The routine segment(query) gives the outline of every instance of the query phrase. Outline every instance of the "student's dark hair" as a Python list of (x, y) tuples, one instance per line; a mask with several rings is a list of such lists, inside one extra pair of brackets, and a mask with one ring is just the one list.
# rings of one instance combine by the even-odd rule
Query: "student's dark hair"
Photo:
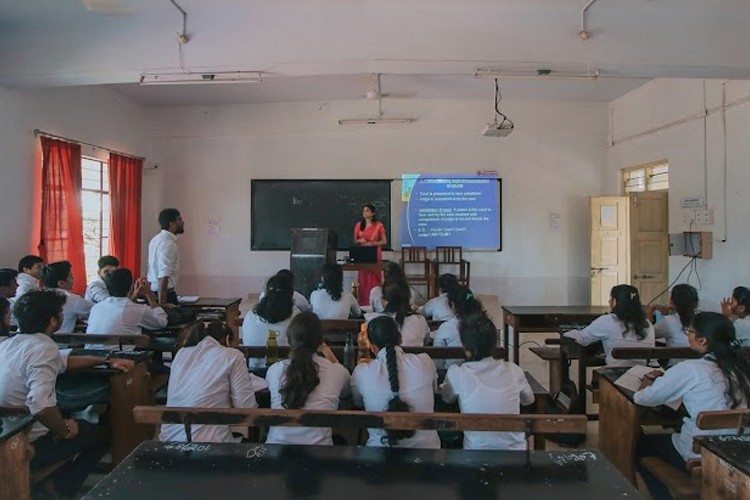
[[(378, 220), (375, 207), (373, 204), (364, 204), (361, 209), (368, 208), (371, 210), (373, 214), (372, 218), (372, 222), (376, 222)], [(364, 231), (366, 227), (366, 221), (364, 217), (362, 217), (360, 223), (360, 231)]]
[(290, 317), (293, 311), (293, 291), (284, 279), (274, 275), (267, 282), (264, 296), (254, 308), (255, 313), (267, 322), (272, 324), (280, 322)]
[[(392, 397), (388, 403), (387, 412), (408, 412), (412, 410), (407, 403), (401, 399), (397, 359), (395, 348), (401, 341), (401, 335), (395, 320), (387, 316), (380, 316), (371, 320), (367, 325), (368, 340), (381, 349), (385, 349), (386, 363)], [(386, 434), (383, 440), (383, 445), (394, 446), (402, 439), (409, 438), (415, 434), (415, 430), (386, 430)]]
[(343, 290), (343, 270), (338, 264), (332, 263), (325, 263), (321, 270), (321, 283), (322, 287), (334, 301), (339, 301), (341, 298)]
[(409, 293), (408, 285), (403, 281), (394, 279), (384, 283), (382, 290), (382, 297), (387, 303), (384, 309), (386, 313), (393, 314), (399, 327), (403, 326), (405, 318), (411, 314), (409, 300)]
[(688, 327), (691, 323), (698, 305), (699, 301), (697, 290), (692, 286), (688, 284), (679, 284), (673, 287), (671, 294), (671, 299), (681, 323), (683, 327)]
[(612, 311), (616, 316), (624, 325), (623, 336), (632, 329), (638, 339), (646, 338), (647, 319), (640, 300), (640, 296), (637, 288), (626, 284), (615, 285), (611, 290), (611, 297), (615, 299), (616, 303)]
[(497, 328), (484, 312), (479, 311), (469, 315), (461, 319), (459, 325), (459, 333), (462, 344), (465, 349), (471, 353), (470, 361), (477, 361), (492, 356), (495, 352), (498, 339)]
[(282, 269), (276, 272), (276, 277), (283, 281), (284, 286), (294, 290), (294, 285), (295, 277), (292, 271), (288, 269)]
[(233, 332), (226, 324), (220, 321), (212, 321), (206, 327), (202, 322), (198, 322), (196, 326), (191, 328), (184, 341), (183, 347), (191, 347), (197, 345), (205, 338), (209, 336), (213, 338), (223, 345), (227, 337), (231, 340), (233, 337)]
[(695, 332), (696, 337), (706, 338), (708, 342), (705, 356), (713, 361), (721, 371), (726, 381), (726, 396), (731, 408), (737, 408), (741, 403), (750, 403), (750, 363), (743, 353), (741, 343), (737, 340), (734, 326), (731, 320), (718, 313), (712, 312), (701, 312), (694, 316), (691, 326)]
[[(4, 297), (0, 297), (0, 322), (2, 322), (10, 309), (11, 305), (9, 300)], [(5, 336), (9, 335), (9, 325), (7, 325), (0, 323), (0, 335)]]
[(18, 276), (18, 272), (14, 269), (10, 268), (0, 268), (0, 287), (10, 287), (14, 279)]
[(118, 258), (110, 255), (106, 255), (99, 258), (97, 262), (98, 269), (100, 270), (107, 266), (119, 267), (120, 263)]
[(460, 285), (449, 290), (447, 295), (449, 303), (454, 308), (455, 312), (459, 319), (462, 319), (476, 313), (483, 312), (483, 307), (481, 302), (475, 298), (472, 292), (468, 287)]
[(26, 333), (31, 334), (43, 332), (45, 331), (54, 317), (62, 314), (62, 310), (66, 300), (65, 295), (54, 290), (34, 289), (21, 296), (15, 303), (13, 307), (13, 313), (17, 321), (19, 333)]
[(167, 208), (162, 210), (159, 214), (158, 219), (161, 229), (165, 230), (169, 230), (169, 224), (176, 221), (181, 214), (177, 209), (173, 208)]
[(397, 279), (401, 280), (406, 281), (406, 276), (404, 271), (401, 265), (396, 262), (392, 261), (387, 261), (383, 266), (383, 276), (384, 282), (391, 280)]
[(41, 275), (41, 280), (44, 287), (49, 288), (59, 288), (59, 281), (66, 281), (72, 270), (72, 264), (68, 261), (58, 261), (46, 265), (42, 268)]
[(319, 347), (323, 342), (323, 330), (321, 322), (317, 315), (311, 312), (304, 312), (297, 315), (290, 324), (286, 333), (290, 348), (289, 363), (285, 370), (284, 380), (279, 390), (282, 400), (282, 407), (289, 409), (299, 409), (304, 406), (310, 393), (319, 385), (320, 381), (318, 370), (318, 366), (313, 359)]
[(31, 268), (37, 263), (44, 263), (44, 261), (41, 257), (34, 255), (27, 255), (20, 259), (18, 266), (18, 271), (19, 273), (23, 272), (25, 268)]
[(739, 286), (734, 288), (732, 295), (733, 298), (737, 301), (738, 305), (741, 305), (745, 307), (745, 312), (746, 314), (750, 313), (750, 289), (743, 286)]
[(448, 293), (452, 288), (459, 286), (459, 282), (457, 277), (451, 273), (445, 273), (439, 276), (438, 283), (441, 292)]
[(114, 270), (107, 276), (103, 278), (105, 284), (111, 297), (127, 297), (133, 284), (133, 276), (131, 271), (126, 268), (118, 268)]

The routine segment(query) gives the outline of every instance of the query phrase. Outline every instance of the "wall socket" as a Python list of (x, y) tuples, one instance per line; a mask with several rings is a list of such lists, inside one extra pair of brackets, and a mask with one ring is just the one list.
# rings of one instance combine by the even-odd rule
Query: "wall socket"
[(691, 226), (700, 225), (710, 225), (714, 224), (714, 213), (713, 209), (683, 209), (682, 213), (683, 217), (683, 226), (690, 228)]

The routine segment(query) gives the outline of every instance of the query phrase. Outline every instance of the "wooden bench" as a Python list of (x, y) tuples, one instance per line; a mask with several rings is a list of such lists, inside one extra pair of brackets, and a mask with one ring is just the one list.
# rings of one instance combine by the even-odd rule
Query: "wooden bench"
[[(466, 359), (465, 350), (461, 347), (427, 346), (402, 346), (403, 352), (417, 354), (422, 353), (426, 353), (433, 359)], [(267, 354), (267, 346), (241, 346), (235, 347), (242, 351), (246, 358), (264, 358)], [(342, 360), (343, 356), (344, 346), (329, 346), (337, 359)], [(283, 358), (288, 356), (290, 349), (288, 346), (278, 346), (277, 349), (279, 357)], [(505, 350), (501, 348), (497, 348), (494, 357), (501, 360), (505, 354)]]
[(92, 344), (115, 345), (121, 350), (126, 346), (147, 347), (152, 339), (145, 335), (102, 334), (66, 333), (64, 334), (53, 334), (51, 338), (58, 344), (67, 344), (71, 347), (80, 347), (86, 344)]
[[(616, 359), (643, 359), (647, 361), (656, 360), (683, 359), (698, 359), (703, 355), (687, 347), (631, 347), (621, 348), (613, 348), (611, 352), (612, 357)], [(742, 347), (743, 354), (750, 359), (750, 347)]]

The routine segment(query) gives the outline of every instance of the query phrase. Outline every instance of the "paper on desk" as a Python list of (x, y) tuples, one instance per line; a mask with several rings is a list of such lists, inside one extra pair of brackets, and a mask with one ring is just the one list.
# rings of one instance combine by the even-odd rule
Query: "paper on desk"
[(193, 303), (197, 302), (200, 298), (199, 296), (178, 296), (178, 302), (183, 303)]
[[(629, 390), (634, 392), (638, 391), (645, 376), (655, 370), (659, 371), (663, 373), (665, 371), (660, 368), (655, 368), (643, 365), (635, 365), (628, 370), (620, 377), (615, 381), (615, 385)], [(682, 398), (679, 399), (665, 404), (665, 405), (675, 410), (677, 410), (682, 404)]]

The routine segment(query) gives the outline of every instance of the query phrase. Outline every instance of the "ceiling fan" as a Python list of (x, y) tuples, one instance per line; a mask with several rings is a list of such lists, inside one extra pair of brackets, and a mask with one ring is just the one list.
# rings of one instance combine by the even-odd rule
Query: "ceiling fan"
[(381, 90), (381, 73), (372, 73), (368, 75), (368, 89), (366, 94), (360, 96), (369, 100), (378, 100), (384, 98), (389, 98), (398, 99), (411, 98), (415, 96), (417, 92), (403, 93), (383, 93)]
[(87, 10), (96, 13), (108, 15), (129, 15), (133, 13), (127, 6), (122, 5), (121, 1), (115, 0), (81, 0), (82, 3)]

